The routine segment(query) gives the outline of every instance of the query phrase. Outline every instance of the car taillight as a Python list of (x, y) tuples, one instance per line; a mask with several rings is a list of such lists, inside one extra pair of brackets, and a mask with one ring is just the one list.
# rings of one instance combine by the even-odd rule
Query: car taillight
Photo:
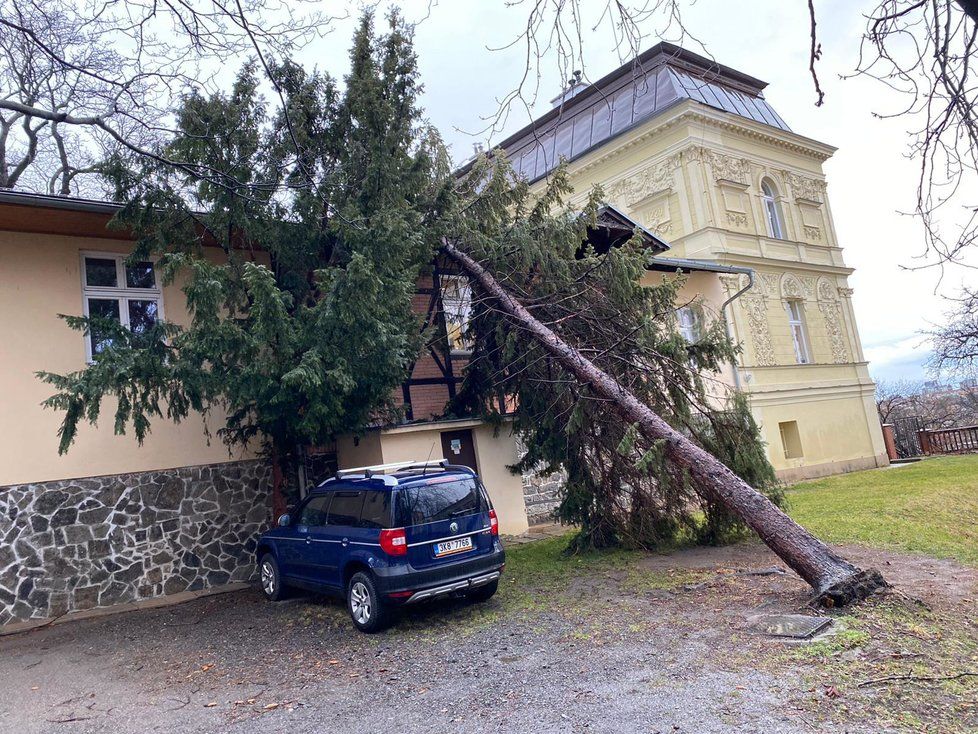
[(402, 556), (407, 554), (407, 548), (406, 535), (403, 528), (398, 528), (394, 529), (385, 529), (381, 530), (379, 540), (381, 548), (389, 555), (394, 556)]
[(490, 523), (490, 531), (493, 536), (499, 536), (499, 528), (498, 519), (495, 510), (491, 509), (489, 513)]

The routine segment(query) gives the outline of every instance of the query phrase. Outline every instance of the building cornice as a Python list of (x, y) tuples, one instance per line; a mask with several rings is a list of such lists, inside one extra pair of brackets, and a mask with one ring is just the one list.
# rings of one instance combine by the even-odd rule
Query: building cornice
[[(733, 132), (809, 157), (821, 163), (830, 158), (837, 148), (794, 133), (780, 130), (722, 112), (692, 100), (685, 100), (663, 114), (636, 128), (629, 138), (615, 138), (577, 161), (569, 164), (568, 173), (572, 176), (585, 173), (607, 162), (619, 157), (631, 149), (667, 132), (671, 129), (682, 124), (695, 123)], [(681, 151), (693, 145), (697, 147), (715, 147), (720, 151), (727, 146), (710, 146), (707, 141), (697, 140), (682, 146), (670, 146)], [(538, 179), (537, 184), (545, 179)]]

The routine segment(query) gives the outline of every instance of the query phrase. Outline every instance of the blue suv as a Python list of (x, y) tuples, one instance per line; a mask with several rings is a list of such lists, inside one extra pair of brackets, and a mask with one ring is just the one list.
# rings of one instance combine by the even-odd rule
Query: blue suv
[(408, 462), (344, 470), (315, 488), (291, 513), (279, 517), (278, 526), (263, 534), (256, 549), (262, 590), (269, 600), (281, 600), (291, 587), (343, 595), (354, 623), (359, 630), (373, 633), (387, 626), (396, 607), (450, 594), (463, 594), (476, 601), (487, 601), (496, 591), (506, 558), (498, 536), (498, 520), (483, 484), (471, 469), (444, 461)]

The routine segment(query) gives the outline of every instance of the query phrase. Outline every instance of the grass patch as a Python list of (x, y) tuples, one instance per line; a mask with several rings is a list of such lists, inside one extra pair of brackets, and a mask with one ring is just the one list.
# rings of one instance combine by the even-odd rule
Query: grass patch
[(792, 517), (819, 537), (833, 543), (860, 543), (883, 548), (922, 553), (941, 558), (950, 558), (978, 567), (978, 525), (973, 521), (978, 514), (978, 456), (931, 458), (907, 467), (857, 472), (798, 484), (787, 490), (788, 510)]

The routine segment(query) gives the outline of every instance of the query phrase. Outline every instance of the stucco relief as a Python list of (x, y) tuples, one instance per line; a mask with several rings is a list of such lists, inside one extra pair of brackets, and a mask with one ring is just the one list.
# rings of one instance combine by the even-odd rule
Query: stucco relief
[(608, 186), (606, 190), (608, 197), (614, 202), (618, 202), (625, 206), (630, 206), (648, 197), (674, 188), (674, 173), (678, 160), (678, 156), (672, 156), (657, 164), (644, 169), (628, 177), (622, 179)]
[(728, 224), (739, 227), (748, 227), (748, 217), (746, 213), (733, 211), (726, 211), (726, 217)]
[(810, 240), (816, 241), (820, 241), (822, 237), (820, 228), (812, 225), (804, 225), (803, 229), (806, 238)]
[(776, 298), (780, 298), (780, 277), (775, 273), (760, 273), (761, 290), (767, 295)]
[(704, 150), (704, 160), (710, 164), (715, 182), (730, 181), (747, 186), (750, 182), (750, 161), (745, 158), (739, 158), (712, 151)]
[[(764, 286), (761, 280), (755, 280), (755, 287), (745, 292), (737, 301), (746, 316), (753, 347), (755, 365), (764, 366), (775, 365), (776, 361), (768, 323), (766, 298), (764, 294)], [(745, 287), (748, 282), (747, 276), (721, 275), (720, 280), (729, 297)], [(760, 274), (762, 280), (768, 274)]]
[(819, 203), (823, 202), (826, 187), (825, 182), (817, 179), (801, 175), (786, 170), (781, 173), (789, 184), (796, 199), (805, 199)]
[(841, 307), (838, 301), (838, 294), (844, 289), (838, 289), (825, 277), (819, 279), (817, 288), (818, 304), (829, 339), (834, 363), (841, 364), (850, 362), (849, 349), (845, 335)]
[(790, 273), (784, 273), (781, 279), (781, 297), (785, 300), (802, 300), (806, 297), (805, 288), (800, 279), (796, 276)]
[(766, 300), (762, 294), (749, 291), (741, 299), (742, 306), (746, 314), (754, 348), (754, 364), (760, 366), (771, 366), (776, 364), (776, 358), (770, 334)]

